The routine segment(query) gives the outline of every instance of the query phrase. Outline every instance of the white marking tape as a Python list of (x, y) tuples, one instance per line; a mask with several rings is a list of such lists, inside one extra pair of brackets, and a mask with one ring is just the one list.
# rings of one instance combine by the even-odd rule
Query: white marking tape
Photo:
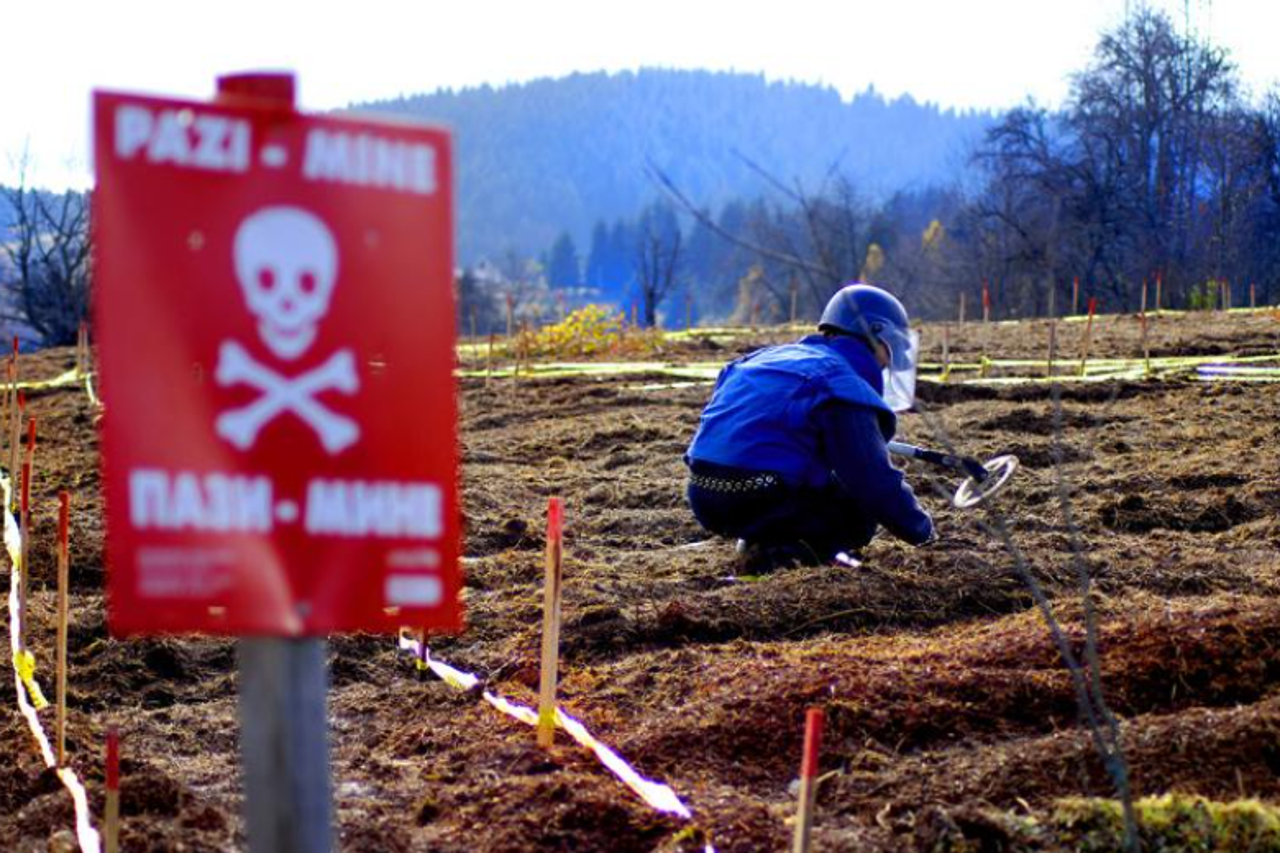
[(83, 378), (85, 390), (92, 405), (96, 408), (102, 408), (102, 404), (96, 393), (93, 383), (93, 373), (85, 373)]
[[(659, 811), (686, 819), (692, 819), (692, 813), (670, 787), (643, 777), (618, 754), (593, 736), (582, 723), (557, 706), (555, 721), (573, 740), (592, 751), (606, 768), (651, 806)], [(428, 649), (425, 655), (426, 666), (442, 680), (459, 690), (471, 690), (480, 683), (476, 676), (456, 669), (441, 661), (432, 658)], [(511, 702), (505, 698), (486, 690), (481, 697), (497, 710), (527, 725), (536, 727), (539, 717), (534, 709)], [(421, 642), (402, 634), (399, 640), (399, 649), (410, 652), (421, 661), (424, 657)], [(713, 848), (707, 844), (706, 851), (713, 853)]]
[[(11, 649), (14, 668), (15, 690), (22, 715), (26, 718), (29, 728), (39, 747), (43, 760), (47, 767), (54, 768), (57, 776), (72, 797), (76, 819), (76, 835), (82, 853), (99, 853), (101, 846), (100, 834), (93, 828), (85, 789), (74, 771), (68, 767), (56, 768), (56, 759), (48, 737), (28, 696), (27, 687), (16, 665), (19, 657), (20, 616), (18, 606), (18, 578), (27, 568), (21, 565), (21, 533), (11, 513), (4, 512), (4, 542), (11, 560), (10, 587), (8, 598)], [(8, 477), (0, 475), (0, 480), (6, 507), (11, 499), (11, 485)]]

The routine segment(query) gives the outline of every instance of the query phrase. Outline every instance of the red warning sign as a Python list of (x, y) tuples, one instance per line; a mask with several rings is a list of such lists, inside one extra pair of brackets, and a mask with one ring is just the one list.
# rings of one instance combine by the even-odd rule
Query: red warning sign
[(95, 96), (95, 310), (104, 416), (103, 444), (108, 531), (110, 626), (118, 634), (177, 631), (294, 636), (352, 630), (393, 630), (401, 624), (443, 629), (459, 628), (453, 327), (451, 149), (447, 132), (413, 125), (301, 115), (290, 98), (224, 97), (210, 104), (98, 92)]

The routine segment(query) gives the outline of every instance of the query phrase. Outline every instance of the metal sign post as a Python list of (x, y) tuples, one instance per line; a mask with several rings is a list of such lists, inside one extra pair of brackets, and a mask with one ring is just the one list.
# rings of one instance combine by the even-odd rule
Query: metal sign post
[(245, 812), (250, 845), (252, 853), (329, 853), (333, 842), (327, 735), (325, 643), (319, 639), (244, 638), (238, 642), (239, 694), (242, 757), (244, 769)]

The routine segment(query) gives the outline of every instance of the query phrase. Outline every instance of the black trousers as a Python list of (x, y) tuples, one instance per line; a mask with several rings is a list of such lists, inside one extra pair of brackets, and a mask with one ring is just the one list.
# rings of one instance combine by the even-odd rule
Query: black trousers
[[(786, 545), (801, 543), (823, 560), (841, 551), (856, 551), (868, 544), (876, 532), (876, 525), (861, 519), (854, 503), (834, 475), (828, 486), (818, 489), (790, 485), (776, 477), (773, 485), (760, 489), (737, 491), (703, 488), (690, 481), (687, 493), (688, 502), (697, 521), (711, 533), (764, 545)], [(689, 466), (692, 474), (724, 480), (748, 480), (763, 472), (735, 468), (691, 459)]]

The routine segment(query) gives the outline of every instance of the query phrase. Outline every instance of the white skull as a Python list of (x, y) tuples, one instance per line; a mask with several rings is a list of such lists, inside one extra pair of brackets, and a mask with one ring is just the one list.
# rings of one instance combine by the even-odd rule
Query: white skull
[(282, 360), (296, 359), (310, 347), (316, 335), (316, 324), (326, 315), (337, 275), (338, 255), (335, 240), (326, 225), (314, 215), (300, 208), (277, 206), (262, 209), (245, 219), (236, 232), (233, 249), (236, 274), (250, 312), (259, 319), (258, 330), (265, 345)]

